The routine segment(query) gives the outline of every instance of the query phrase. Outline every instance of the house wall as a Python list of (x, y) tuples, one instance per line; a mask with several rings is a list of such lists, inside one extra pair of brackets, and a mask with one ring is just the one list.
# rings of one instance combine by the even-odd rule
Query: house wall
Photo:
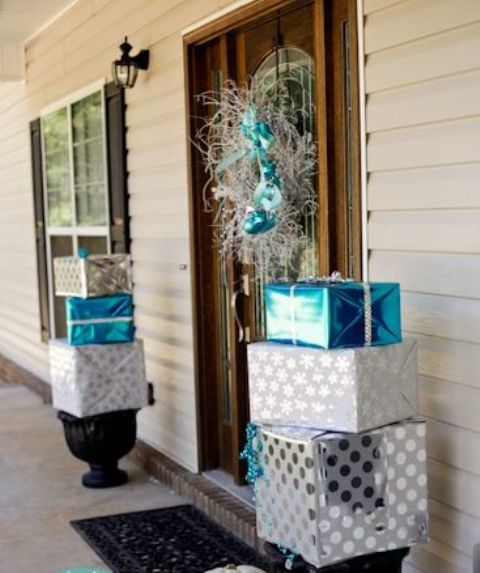
[[(403, 290), (405, 330), (419, 337), (422, 411), (429, 419), (429, 435), (432, 541), (428, 548), (418, 550), (414, 559), (417, 569), (431, 573), (463, 573), (471, 570), (472, 545), (480, 540), (480, 383), (477, 375), (480, 370), (480, 289), (480, 145), (480, 3), (476, 0), (364, 0), (366, 62), (369, 273), (372, 279), (400, 280)], [(27, 82), (0, 86), (0, 352), (48, 380), (47, 346), (40, 342), (28, 125), (44, 106), (108, 74), (110, 64), (126, 32), (135, 48), (151, 48), (151, 69), (140, 76), (136, 88), (127, 92), (128, 157), (137, 332), (145, 341), (148, 377), (155, 385), (157, 404), (140, 413), (140, 437), (192, 470), (197, 469), (187, 185), (183, 58), (181, 30), (232, 2), (221, 0), (79, 0), (68, 12), (26, 45)]]
[(421, 569), (433, 573), (472, 571), (472, 546), (480, 541), (480, 292), (479, 286), (480, 262), (480, 4), (477, 0), (364, 0), (365, 30), (368, 154), (368, 230), (370, 279), (396, 279), (402, 284), (404, 329), (418, 338), (422, 413), (428, 417), (429, 474), (431, 498), (431, 545), (417, 553), (415, 561)]

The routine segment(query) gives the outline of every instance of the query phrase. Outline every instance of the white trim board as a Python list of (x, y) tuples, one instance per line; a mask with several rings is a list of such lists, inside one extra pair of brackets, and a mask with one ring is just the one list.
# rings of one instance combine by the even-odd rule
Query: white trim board
[(362, 236), (362, 279), (368, 282), (368, 257), (369, 253), (368, 244), (368, 214), (367, 191), (367, 144), (366, 121), (366, 99), (365, 76), (365, 60), (363, 0), (357, 0), (358, 51), (359, 88), (360, 150), (360, 177)]
[(212, 22), (236, 10), (237, 9), (252, 3), (256, 0), (237, 0), (223, 8), (218, 10), (214, 12), (208, 16), (190, 25), (181, 31), (182, 37)]

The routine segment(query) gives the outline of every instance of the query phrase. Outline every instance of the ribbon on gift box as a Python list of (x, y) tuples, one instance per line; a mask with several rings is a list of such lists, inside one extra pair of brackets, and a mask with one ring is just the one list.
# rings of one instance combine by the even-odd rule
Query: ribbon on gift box
[[(304, 284), (310, 285), (337, 284), (349, 282), (353, 282), (353, 279), (345, 279), (339, 271), (334, 271), (331, 275), (320, 277), (311, 276), (301, 279), (296, 283), (290, 286), (289, 295), (291, 332), (292, 334), (292, 344), (297, 345), (296, 320), (295, 297), (295, 290)], [(364, 294), (364, 336), (365, 346), (371, 346), (372, 340), (372, 311), (371, 290), (370, 283), (362, 283)]]

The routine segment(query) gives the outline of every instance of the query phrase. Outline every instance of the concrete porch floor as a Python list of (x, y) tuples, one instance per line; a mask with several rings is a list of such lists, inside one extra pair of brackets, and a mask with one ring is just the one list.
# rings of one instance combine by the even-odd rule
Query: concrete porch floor
[(161, 484), (154, 481), (129, 460), (122, 460), (120, 466), (129, 471), (130, 482), (122, 487), (102, 490), (88, 490), (82, 487), (79, 477), (88, 467), (70, 454), (65, 443), (61, 424), (51, 406), (42, 404), (40, 399), (23, 386), (0, 386), (0, 573), (55, 573), (61, 569), (71, 567), (101, 567), (108, 569), (69, 525), (69, 520), (177, 505), (186, 501)]

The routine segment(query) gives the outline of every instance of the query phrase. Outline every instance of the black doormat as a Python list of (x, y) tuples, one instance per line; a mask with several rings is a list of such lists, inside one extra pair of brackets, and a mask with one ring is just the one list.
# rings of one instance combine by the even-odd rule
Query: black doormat
[(268, 571), (268, 562), (254, 550), (191, 505), (184, 505), (174, 507), (72, 521), (71, 524), (86, 542), (115, 573), (200, 573), (232, 563), (238, 565), (243, 564), (254, 565)]

